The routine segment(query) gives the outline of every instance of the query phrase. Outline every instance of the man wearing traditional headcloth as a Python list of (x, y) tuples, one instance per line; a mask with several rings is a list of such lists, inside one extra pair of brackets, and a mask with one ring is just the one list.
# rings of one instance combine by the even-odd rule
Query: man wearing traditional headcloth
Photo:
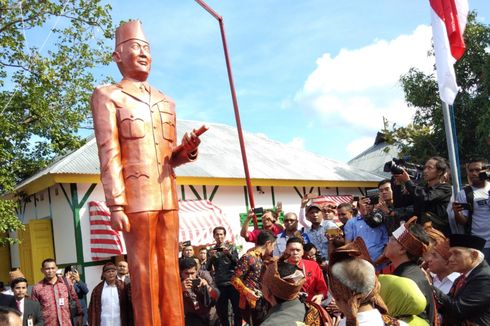
[(111, 212), (111, 225), (116, 230), (123, 230), (127, 248), (129, 268), (132, 280), (132, 297), (134, 301), (135, 325), (182, 325), (184, 320), (178, 263), (178, 204), (174, 168), (197, 158), (197, 150), (200, 140), (194, 132), (184, 135), (181, 146), (177, 146), (175, 107), (173, 100), (148, 84), (147, 80), (152, 62), (149, 43), (144, 34), (140, 21), (131, 21), (121, 25), (116, 31), (116, 44), (113, 58), (124, 78), (118, 84), (101, 86), (94, 91), (91, 102), (100, 162), (100, 171), (107, 204)]
[(432, 278), (432, 283), (433, 287), (437, 288), (447, 295), (455, 280), (459, 277), (459, 273), (453, 271), (448, 262), (450, 255), (449, 240), (445, 237), (443, 233), (438, 230), (431, 227), (426, 227), (425, 230), (430, 239), (430, 245), (427, 252), (424, 256), (424, 259), (427, 265), (427, 270), (429, 271)]
[(394, 268), (393, 274), (398, 276), (410, 278), (416, 283), (426, 298), (427, 302), (427, 306), (424, 312), (418, 316), (426, 320), (430, 323), (433, 324), (437, 318), (435, 303), (428, 277), (418, 264), (422, 256), (427, 250), (429, 243), (429, 237), (421, 225), (415, 223), (417, 217), (412, 217), (408, 222), (400, 226), (397, 230), (393, 231), (392, 235), (385, 249), (384, 254), (391, 262)]
[(339, 248), (331, 255), (329, 263), (329, 277), (330, 289), (335, 299), (337, 305), (343, 313), (345, 317), (341, 321), (339, 325), (358, 326), (407, 325), (402, 321), (398, 321), (388, 315), (388, 310), (383, 300), (380, 295), (380, 284), (377, 279), (374, 266), (370, 262), (370, 258), (365, 244), (362, 238), (358, 237), (351, 242)]
[(317, 305), (305, 304), (299, 299), (300, 291), (305, 280), (305, 276), (302, 270), (295, 265), (281, 260), (275, 256), (268, 265), (262, 280), (262, 286), (264, 297), (272, 306), (269, 315), (261, 325), (266, 326), (271, 326), (280, 325), (285, 326), (292, 325), (325, 325), (325, 322), (330, 325), (331, 320), (327, 313), (321, 306)]
[(456, 234), (449, 236), (450, 248), (449, 266), (455, 271), (462, 274), (455, 282), (448, 294), (444, 294), (441, 290), (435, 289), (435, 293), (437, 300), (440, 305), (440, 311), (443, 316), (443, 325), (451, 326), (456, 325), (490, 325), (490, 268), (484, 258), (482, 251), (485, 245), (486, 241), (479, 237), (471, 235), (465, 235)]

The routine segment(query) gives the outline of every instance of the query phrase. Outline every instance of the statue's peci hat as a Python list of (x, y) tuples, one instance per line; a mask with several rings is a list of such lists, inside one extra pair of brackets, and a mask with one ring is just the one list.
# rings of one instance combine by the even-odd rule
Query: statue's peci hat
[(144, 34), (141, 21), (137, 20), (133, 20), (122, 24), (116, 29), (115, 36), (115, 45), (116, 47), (121, 44), (129, 40), (134, 39), (140, 40), (149, 43)]

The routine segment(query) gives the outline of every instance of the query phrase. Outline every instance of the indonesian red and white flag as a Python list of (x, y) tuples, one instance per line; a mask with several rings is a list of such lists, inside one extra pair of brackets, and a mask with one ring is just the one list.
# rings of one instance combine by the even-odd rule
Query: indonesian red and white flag
[(463, 35), (467, 21), (468, 7), (468, 0), (430, 0), (431, 12), (431, 18), (433, 34), (433, 40), (435, 52), (438, 85), (441, 100), (450, 105), (452, 105), (458, 92), (458, 88), (454, 67), (454, 63), (461, 58), (465, 50), (465, 45)]

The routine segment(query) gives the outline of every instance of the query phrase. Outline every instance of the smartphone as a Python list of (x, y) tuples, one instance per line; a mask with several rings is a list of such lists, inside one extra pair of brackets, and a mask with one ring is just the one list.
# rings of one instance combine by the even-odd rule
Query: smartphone
[(471, 205), (468, 203), (455, 203), (461, 206), (463, 210), (469, 210), (471, 209)]
[(185, 241), (182, 243), (183, 248), (184, 247), (192, 246), (191, 245), (191, 241), (189, 240)]
[(359, 196), (353, 196), (353, 202), (359, 202), (360, 198)]
[(278, 201), (276, 206), (277, 210), (283, 211), (282, 210), (282, 202), (280, 201)]
[(255, 214), (263, 214), (264, 210), (263, 207), (256, 207), (258, 208), (254, 208), (253, 211)]
[(195, 279), (192, 279), (192, 287), (197, 287), (199, 286), (201, 282), (199, 278)]

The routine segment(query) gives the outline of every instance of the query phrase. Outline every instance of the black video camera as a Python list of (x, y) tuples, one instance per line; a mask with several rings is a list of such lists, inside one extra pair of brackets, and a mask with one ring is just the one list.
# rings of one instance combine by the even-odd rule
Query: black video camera
[(408, 173), (411, 179), (415, 181), (422, 179), (423, 167), (422, 165), (407, 162), (406, 160), (397, 158), (393, 158), (392, 160), (385, 163), (383, 170), (384, 172), (388, 172), (394, 174), (402, 174), (404, 169)]

